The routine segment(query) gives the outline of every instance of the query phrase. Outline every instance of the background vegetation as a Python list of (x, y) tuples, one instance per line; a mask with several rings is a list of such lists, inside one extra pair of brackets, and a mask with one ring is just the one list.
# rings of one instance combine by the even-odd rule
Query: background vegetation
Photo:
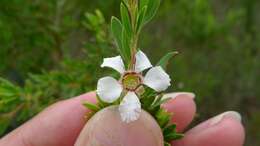
[[(0, 77), (0, 133), (1, 137), (30, 118), (47, 106), (57, 101), (75, 96), (96, 88), (96, 81), (104, 72), (99, 66), (103, 57), (113, 56), (117, 53), (109, 32), (109, 22), (112, 15), (119, 16), (119, 0), (75, 0), (71, 1), (65, 0), (0, 0)], [(181, 54), (173, 60), (169, 71), (174, 81), (171, 91), (190, 91), (197, 94), (198, 114), (195, 121), (197, 123), (218, 113), (228, 110), (237, 110), (242, 114), (247, 133), (247, 140), (246, 145), (260, 145), (258, 138), (260, 134), (260, 28), (260, 2), (255, 0), (163, 0), (158, 14), (154, 20), (145, 30), (141, 38), (141, 45), (154, 63), (168, 51), (178, 50)]]

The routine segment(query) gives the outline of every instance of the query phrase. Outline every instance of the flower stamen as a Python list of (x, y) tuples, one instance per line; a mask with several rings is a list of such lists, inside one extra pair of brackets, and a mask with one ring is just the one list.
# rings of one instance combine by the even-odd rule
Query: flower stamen
[(135, 72), (127, 72), (122, 76), (122, 80), (121, 81), (124, 88), (125, 89), (129, 91), (135, 91), (142, 83), (143, 82), (142, 79), (141, 75)]

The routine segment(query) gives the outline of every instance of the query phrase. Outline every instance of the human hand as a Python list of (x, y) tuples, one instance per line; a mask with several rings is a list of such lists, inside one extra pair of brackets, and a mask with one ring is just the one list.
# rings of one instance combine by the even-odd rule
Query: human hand
[[(95, 93), (88, 93), (74, 98), (59, 102), (49, 107), (32, 119), (1, 139), (0, 142), (0, 146), (73, 146), (81, 130), (85, 124), (84, 116), (88, 110), (81, 105), (83, 101), (95, 102)], [(244, 129), (240, 121), (238, 113), (232, 112), (226, 112), (226, 113), (203, 122), (185, 133), (185, 137), (178, 141), (173, 142), (173, 146), (242, 146), (244, 142)], [(168, 95), (174, 98), (170, 100), (162, 106), (168, 111), (174, 113), (172, 121), (177, 124), (177, 130), (182, 131), (190, 124), (196, 112), (196, 106), (193, 99), (195, 95), (188, 93), (176, 93)]]

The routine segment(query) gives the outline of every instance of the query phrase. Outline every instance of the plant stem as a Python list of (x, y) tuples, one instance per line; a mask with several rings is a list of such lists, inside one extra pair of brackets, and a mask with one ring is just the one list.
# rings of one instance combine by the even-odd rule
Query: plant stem
[(137, 48), (139, 35), (136, 30), (136, 23), (138, 11), (138, 0), (129, 0), (129, 12), (131, 19), (132, 30), (133, 32), (130, 44), (131, 52), (131, 62), (129, 68), (129, 70), (134, 70), (135, 66), (136, 58), (135, 60), (135, 55), (137, 51)]

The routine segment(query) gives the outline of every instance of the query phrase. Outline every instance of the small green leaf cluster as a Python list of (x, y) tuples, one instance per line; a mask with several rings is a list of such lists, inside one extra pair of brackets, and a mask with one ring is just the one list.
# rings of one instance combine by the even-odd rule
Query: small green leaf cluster
[(105, 25), (106, 25), (105, 19), (101, 11), (97, 9), (96, 8), (95, 13), (92, 13), (86, 12), (84, 15), (86, 19), (87, 20), (82, 22), (82, 23), (87, 29), (92, 31), (94, 32), (96, 36), (95, 36), (98, 42), (103, 42), (107, 40), (106, 30), (103, 29), (105, 29)]
[(98, 95), (96, 95), (97, 102), (96, 104), (88, 102), (84, 102), (83, 104), (86, 108), (90, 110), (89, 114), (88, 112), (89, 115), (87, 117), (89, 118), (97, 112), (103, 109), (104, 108), (108, 107), (109, 106), (115, 105), (119, 104), (117, 102), (111, 103), (107, 103), (102, 101)]
[(17, 84), (4, 79), (0, 78), (0, 137), (9, 132), (28, 120), (48, 106), (58, 101), (74, 97), (86, 92), (91, 91), (95, 88), (97, 79), (104, 73), (110, 73), (109, 71), (105, 71), (98, 68), (103, 57), (113, 55), (113, 51), (106, 51), (111, 49), (111, 39), (112, 39), (106, 30), (109, 28), (105, 21), (102, 13), (97, 10), (95, 13), (86, 15), (82, 23), (84, 28), (92, 34), (90, 39), (80, 48), (77, 48), (77, 52), (81, 55), (77, 57), (73, 56), (67, 56), (60, 60), (55, 69), (48, 71), (43, 68), (40, 69), (44, 70), (39, 74), (34, 73), (28, 74), (28, 76), (22, 85)]
[[(172, 115), (160, 106), (164, 103), (167, 102), (170, 98), (163, 99), (163, 93), (159, 93), (150, 88), (146, 86), (144, 90), (146, 91), (141, 95), (141, 98), (142, 108), (149, 112), (156, 120), (160, 126), (163, 132), (164, 140), (164, 144), (165, 146), (169, 146), (171, 145), (170, 143), (171, 141), (179, 139), (183, 137), (184, 135), (176, 131), (176, 125), (173, 123), (171, 123), (171, 119)], [(160, 66), (166, 70), (167, 68), (168, 63), (172, 57), (173, 57), (179, 53), (177, 52), (170, 52), (161, 58), (157, 64), (157, 66)]]
[[(12, 119), (13, 115), (15, 115), (17, 111), (20, 107), (16, 107), (17, 103), (21, 102), (20, 100), (21, 89), (10, 82), (4, 79), (0, 78), (0, 113), (7, 113), (5, 114), (0, 114), (0, 134), (4, 132), (8, 127), (10, 122)], [(14, 109), (16, 110), (13, 110)], [(10, 111), (12, 112), (9, 112)]]
[(141, 98), (142, 108), (147, 111), (155, 118), (162, 130), (164, 138), (165, 146), (169, 145), (169, 144), (171, 141), (179, 139), (183, 137), (184, 135), (177, 132), (176, 129), (176, 125), (172, 123), (171, 122), (171, 117), (173, 116), (160, 106), (169, 100), (170, 99), (162, 99), (163, 95), (162, 93), (158, 93), (152, 89), (148, 87), (145, 87), (145, 91), (142, 95)]
[(117, 46), (117, 47), (127, 66), (129, 66), (130, 63), (132, 58), (131, 58), (138, 48), (137, 49), (138, 39), (139, 35), (144, 25), (150, 21), (154, 16), (156, 13), (158, 9), (160, 4), (160, 0), (125, 0), (121, 2), (120, 8), (121, 20), (113, 16), (111, 20), (111, 30), (116, 42)]

